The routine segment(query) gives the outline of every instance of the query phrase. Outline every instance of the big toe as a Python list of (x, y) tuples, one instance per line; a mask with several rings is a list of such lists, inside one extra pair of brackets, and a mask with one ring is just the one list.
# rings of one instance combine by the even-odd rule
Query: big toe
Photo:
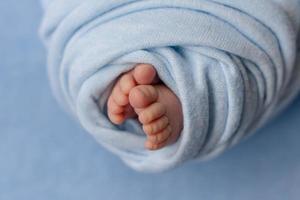
[(159, 81), (159, 79), (156, 71), (154, 67), (150, 64), (138, 64), (135, 68), (133, 74), (134, 77), (137, 83), (141, 85), (145, 85), (149, 84), (158, 83)]
[(157, 100), (158, 98), (158, 93), (156, 89), (151, 85), (138, 85), (131, 90), (129, 94), (129, 101), (131, 105), (132, 106), (137, 109), (145, 108), (146, 107)]

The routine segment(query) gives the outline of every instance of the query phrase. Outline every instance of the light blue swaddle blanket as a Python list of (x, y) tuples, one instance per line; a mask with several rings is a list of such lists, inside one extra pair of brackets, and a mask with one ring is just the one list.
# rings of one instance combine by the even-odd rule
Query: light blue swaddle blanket
[[(48, 68), (51, 85), (57, 99), (99, 143), (118, 156), (131, 167), (139, 171), (154, 172), (165, 170), (179, 165), (188, 160), (200, 160), (210, 158), (220, 153), (248, 136), (286, 106), (298, 92), (300, 87), (299, 42), (300, 0), (49, 0), (43, 2), (45, 12), (40, 32), (48, 51)], [(184, 119), (184, 127), (178, 141), (174, 144), (157, 151), (149, 151), (144, 148), (145, 135), (137, 120), (131, 119), (119, 126), (112, 125), (106, 114), (106, 101), (116, 79), (120, 74), (133, 68), (136, 63), (150, 63), (154, 65), (161, 79), (178, 97), (182, 104)]]

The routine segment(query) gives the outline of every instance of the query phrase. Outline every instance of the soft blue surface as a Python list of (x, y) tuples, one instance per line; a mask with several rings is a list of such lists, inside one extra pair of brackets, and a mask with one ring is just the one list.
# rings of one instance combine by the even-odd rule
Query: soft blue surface
[(46, 72), (44, 50), (37, 37), (36, 33), (41, 15), (41, 11), (37, 2), (33, 0), (19, 1), (0, 1), (0, 90), (1, 94), (0, 105), (0, 200), (38, 199), (47, 200), (83, 199), (94, 200), (98, 199), (109, 200), (128, 199), (133, 200), (154, 199), (163, 200), (167, 199), (242, 200), (265, 199), (276, 200), (299, 200), (300, 170), (300, 98), (284, 113), (253, 137), (227, 152), (220, 157), (210, 162), (199, 164), (188, 164), (182, 167), (163, 174), (140, 174), (131, 170), (115, 157), (103, 150), (100, 146), (60, 109), (50, 93)]

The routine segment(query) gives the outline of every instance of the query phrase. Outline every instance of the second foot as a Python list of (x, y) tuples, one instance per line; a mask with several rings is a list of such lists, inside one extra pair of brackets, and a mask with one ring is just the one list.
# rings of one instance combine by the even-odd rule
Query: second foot
[(145, 144), (145, 147), (150, 150), (157, 150), (175, 142), (179, 138), (181, 131), (183, 127), (183, 117), (182, 113), (181, 104), (177, 97), (168, 87), (163, 84), (156, 85), (139, 85), (135, 87), (130, 91), (129, 96), (129, 100), (130, 104), (138, 115), (138, 120), (142, 123), (143, 129), (147, 136), (147, 140)]

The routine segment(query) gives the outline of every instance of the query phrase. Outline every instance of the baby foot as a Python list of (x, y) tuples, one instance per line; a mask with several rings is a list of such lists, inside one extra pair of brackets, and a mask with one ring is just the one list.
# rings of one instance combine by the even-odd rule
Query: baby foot
[(139, 121), (142, 123), (144, 132), (147, 134), (147, 140), (145, 144), (145, 147), (150, 150), (156, 150), (173, 143), (177, 140), (183, 127), (183, 118), (181, 106), (180, 102), (176, 95), (167, 87), (163, 84), (156, 85), (139, 85), (130, 90), (129, 97), (129, 101), (131, 105), (134, 109), (138, 116)]
[(109, 97), (107, 103), (107, 109), (108, 116), (111, 121), (116, 124), (122, 124), (126, 119), (137, 116), (133, 109), (131, 105), (129, 104), (129, 100), (128, 96), (131, 89), (132, 89), (139, 84), (150, 84), (157, 83), (159, 80), (155, 69), (152, 65), (148, 64), (138, 64), (134, 69), (119, 76), (119, 77), (113, 88), (112, 92)]

